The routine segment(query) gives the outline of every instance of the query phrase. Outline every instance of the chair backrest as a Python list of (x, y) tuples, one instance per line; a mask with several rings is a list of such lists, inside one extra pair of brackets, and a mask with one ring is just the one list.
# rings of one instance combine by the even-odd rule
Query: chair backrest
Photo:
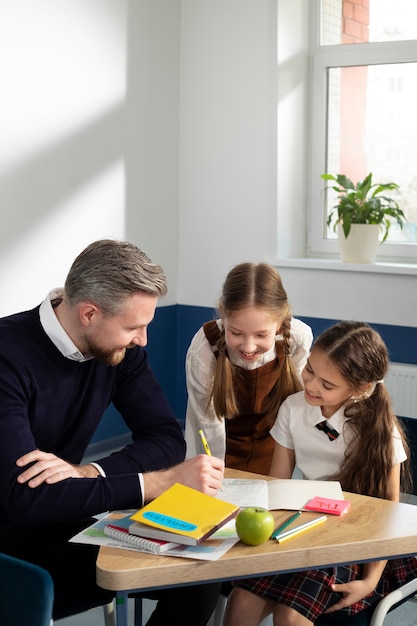
[(54, 596), (53, 582), (49, 572), (38, 566), (0, 553), (0, 626), (50, 626), (51, 622)]

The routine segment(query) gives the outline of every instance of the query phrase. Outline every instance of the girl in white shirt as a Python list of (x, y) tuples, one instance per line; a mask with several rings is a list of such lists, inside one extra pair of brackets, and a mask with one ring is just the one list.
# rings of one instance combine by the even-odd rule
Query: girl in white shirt
[[(297, 464), (305, 479), (325, 479), (340, 480), (343, 490), (398, 501), (400, 493), (400, 483), (404, 492), (410, 485), (409, 468), (406, 462), (408, 449), (401, 425), (395, 416), (383, 380), (388, 368), (388, 352), (379, 334), (366, 324), (358, 322), (341, 322), (328, 329), (317, 338), (302, 374), (305, 390), (291, 396), (282, 404), (271, 432), (275, 445), (270, 474), (278, 478), (290, 478)], [(288, 625), (297, 626), (313, 625), (320, 615), (340, 611), (342, 615), (352, 615), (371, 606), (392, 590), (417, 576), (417, 561), (415, 557), (336, 567), (237, 581), (229, 599), (224, 626), (256, 626), (272, 612), (274, 626)]]
[(268, 474), (272, 457), (274, 443), (269, 434), (281, 403), (288, 395), (301, 389), (301, 373), (311, 346), (312, 332), (309, 326), (291, 316), (290, 307), (279, 274), (273, 266), (263, 263), (243, 263), (234, 267), (226, 277), (218, 307), (220, 319), (207, 322), (194, 336), (186, 356), (186, 373), (188, 397), (185, 431), (188, 458), (203, 452), (198, 430), (203, 430), (213, 455), (224, 459), (227, 467)]

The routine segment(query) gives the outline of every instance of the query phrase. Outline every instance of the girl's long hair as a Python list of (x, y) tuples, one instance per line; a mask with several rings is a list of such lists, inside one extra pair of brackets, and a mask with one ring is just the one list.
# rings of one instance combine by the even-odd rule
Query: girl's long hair
[[(271, 424), (275, 421), (279, 407), (287, 396), (303, 388), (290, 356), (290, 334), (291, 312), (286, 293), (279, 274), (272, 265), (264, 263), (243, 263), (234, 267), (226, 277), (218, 307), (219, 314), (222, 318), (231, 316), (236, 312), (249, 306), (253, 306), (270, 313), (273, 319), (283, 319), (281, 326), (285, 355), (281, 373), (277, 383), (268, 398), (267, 414)], [(234, 391), (233, 382), (238, 370), (230, 361), (227, 355), (227, 350), (223, 329), (217, 343), (218, 355), (215, 369), (212, 394), (213, 407), (218, 418), (231, 419), (239, 415), (239, 404)]]
[[(367, 324), (360, 322), (340, 322), (322, 333), (315, 342), (314, 346), (324, 352), (354, 389), (359, 389), (368, 383), (375, 383), (370, 390), (369, 395), (358, 392), (358, 397), (352, 397), (345, 406), (345, 414), (353, 433), (353, 437), (346, 451), (344, 460), (337, 475), (332, 478), (340, 481), (344, 490), (387, 499), (395, 499), (395, 494), (391, 492), (388, 477), (394, 463), (394, 452), (393, 431), (396, 426), (409, 459), (409, 451), (404, 430), (394, 414), (390, 397), (383, 382), (388, 369), (389, 359), (387, 348), (380, 335)], [(401, 466), (401, 489), (408, 492), (412, 486), (408, 461)]]

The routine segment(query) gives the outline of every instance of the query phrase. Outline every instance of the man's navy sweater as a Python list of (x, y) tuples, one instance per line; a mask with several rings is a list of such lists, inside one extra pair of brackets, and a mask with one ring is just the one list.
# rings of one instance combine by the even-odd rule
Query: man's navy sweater
[[(81, 363), (65, 358), (59, 351), (41, 327), (38, 308), (0, 319), (0, 526), (70, 522), (74, 522), (104, 511), (128, 508), (138, 508), (143, 504), (137, 473), (170, 467), (184, 459), (185, 445), (181, 430), (156, 379), (149, 366), (146, 353), (140, 346), (127, 350), (124, 360), (117, 366), (113, 367), (102, 364), (93, 359)], [(119, 452), (97, 461), (106, 474), (106, 478), (88, 479), (68, 479), (53, 485), (44, 484), (36, 488), (30, 488), (17, 482), (17, 477), (23, 470), (16, 466), (16, 459), (37, 448), (54, 454), (71, 463), (79, 464), (106, 408), (112, 401), (132, 433), (132, 442)]]

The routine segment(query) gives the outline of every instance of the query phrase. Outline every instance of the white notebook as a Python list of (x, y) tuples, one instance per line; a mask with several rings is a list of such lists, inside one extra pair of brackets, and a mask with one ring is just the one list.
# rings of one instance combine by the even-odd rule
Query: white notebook
[(317, 496), (322, 497), (344, 500), (344, 496), (339, 481), (328, 481), (293, 479), (275, 479), (270, 481), (245, 479), (224, 479), (222, 489), (215, 497), (238, 505), (242, 507), (258, 506), (272, 510), (282, 509), (287, 510), (302, 510), (309, 500)]
[(163, 553), (170, 549), (178, 547), (180, 545), (174, 542), (143, 538), (129, 533), (126, 529), (112, 525), (104, 525), (104, 533), (110, 537), (139, 550), (159, 554)]

